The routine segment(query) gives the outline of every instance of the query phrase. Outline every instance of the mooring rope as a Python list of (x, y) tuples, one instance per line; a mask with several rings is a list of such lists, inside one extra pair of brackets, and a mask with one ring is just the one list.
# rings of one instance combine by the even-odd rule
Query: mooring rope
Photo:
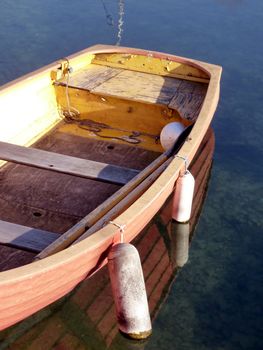
[(119, 46), (121, 42), (123, 30), (124, 19), (123, 21), (124, 15), (124, 0), (119, 0), (119, 12), (118, 29), (117, 40), (116, 45)]
[[(65, 115), (65, 110), (63, 113), (66, 118), (72, 120), (79, 120), (75, 117), (78, 117), (80, 114), (80, 112), (75, 108), (70, 105), (69, 90), (69, 82), (70, 74), (71, 74), (73, 70), (72, 67), (70, 67), (69, 59), (66, 57), (61, 60), (63, 61), (61, 62), (66, 61), (66, 66), (65, 71), (67, 72), (63, 73), (66, 75), (66, 84), (65, 91), (67, 107), (67, 115)], [(62, 62), (62, 67), (63, 67), (63, 63)]]

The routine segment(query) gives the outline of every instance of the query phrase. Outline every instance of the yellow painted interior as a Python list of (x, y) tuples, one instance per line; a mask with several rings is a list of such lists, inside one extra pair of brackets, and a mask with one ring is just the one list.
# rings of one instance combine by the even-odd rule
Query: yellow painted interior
[[(59, 130), (90, 137), (95, 137), (95, 133), (89, 132), (87, 128), (84, 121), (106, 124), (104, 128), (99, 128), (102, 130), (96, 133), (97, 136), (100, 135), (102, 139), (112, 137), (113, 142), (127, 143), (115, 138), (123, 135), (129, 136), (134, 132), (141, 133), (137, 138), (142, 141), (135, 146), (158, 151), (162, 151), (159, 143), (156, 143), (156, 138), (158, 138), (162, 129), (168, 122), (177, 121), (183, 121), (175, 110), (170, 110), (167, 106), (154, 104), (148, 104), (106, 96), (89, 93), (88, 91), (72, 88), (68, 88), (69, 94), (70, 106), (78, 110), (80, 114), (75, 122), (69, 123), (59, 126)], [(56, 90), (58, 103), (62, 109), (67, 109), (65, 86), (56, 86)], [(83, 124), (79, 127), (75, 127), (79, 124)], [(85, 132), (82, 130), (86, 127)]]
[(93, 64), (99, 64), (119, 68), (123, 68), (136, 71), (154, 74), (158, 75), (183, 78), (187, 80), (197, 81), (204, 82), (208, 82), (209, 78), (207, 74), (203, 71), (195, 67), (182, 63), (173, 61), (166, 59), (161, 59), (150, 56), (127, 54), (114, 53), (112, 54), (97, 54), (92, 61)]
[[(60, 125), (58, 130), (86, 137), (99, 137), (103, 140), (112, 137), (112, 142), (125, 143), (118, 138), (122, 135), (129, 135), (133, 132), (137, 132), (142, 134), (138, 138), (141, 142), (133, 146), (158, 151), (162, 151), (160, 144), (156, 141), (163, 127), (168, 123), (174, 121), (179, 121), (186, 125), (190, 125), (188, 121), (181, 118), (178, 112), (169, 108), (164, 105), (138, 102), (130, 99), (119, 98), (98, 93), (92, 93), (87, 90), (68, 87), (68, 94), (71, 106), (80, 113), (76, 120), (69, 123)], [(194, 67), (184, 64), (164, 59), (160, 59), (149, 56), (125, 54), (117, 54), (107, 53), (107, 54), (88, 55), (88, 64), (82, 65), (80, 60), (76, 67), (70, 61), (75, 73), (80, 67), (84, 68), (90, 64), (95, 64), (102, 65), (164, 76), (175, 77), (179, 77), (187, 80), (208, 82), (208, 77), (206, 73)], [(56, 87), (57, 100), (61, 110), (67, 110), (66, 91), (65, 86), (57, 86)], [(109, 128), (104, 128), (100, 132), (94, 133), (84, 126), (78, 123), (86, 120), (106, 124)]]
[[(74, 71), (77, 71), (85, 67), (91, 63), (95, 57), (95, 55), (93, 54), (81, 54), (71, 59), (69, 63), (71, 67), (75, 68), (74, 69)], [(67, 60), (63, 59), (62, 59), (57, 62), (61, 65), (62, 68), (56, 69), (51, 70), (51, 79), (54, 81), (58, 80), (62, 78), (63, 78), (63, 74), (65, 71), (63, 72), (63, 68), (65, 67), (66, 69), (67, 65)]]

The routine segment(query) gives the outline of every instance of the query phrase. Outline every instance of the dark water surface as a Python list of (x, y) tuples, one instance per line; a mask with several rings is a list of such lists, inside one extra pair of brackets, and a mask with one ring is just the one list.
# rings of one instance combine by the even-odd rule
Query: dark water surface
[[(153, 324), (153, 335), (146, 344), (133, 344), (123, 341), (121, 349), (196, 349), (200, 350), (217, 349), (263, 349), (263, 269), (262, 265), (263, 239), (263, 190), (262, 186), (263, 170), (263, 144), (262, 140), (263, 120), (263, 4), (262, 0), (161, 0), (129, 0), (124, 3), (125, 13), (121, 45), (167, 52), (223, 65), (221, 98), (213, 124), (216, 137), (216, 148), (208, 195), (191, 248), (189, 260), (177, 277), (163, 306)], [(26, 0), (2, 0), (0, 11), (0, 83), (4, 83), (55, 60), (96, 43), (115, 44), (117, 40), (118, 24), (118, 2), (111, 0), (98, 1)], [(48, 331), (41, 345), (29, 346), (25, 339), (20, 345), (15, 339), (26, 327), (23, 322), (17, 329), (16, 337), (10, 330), (0, 333), (1, 344), (0, 349), (38, 349), (58, 348), (55, 343), (49, 343), (50, 336)], [(86, 335), (72, 326), (77, 342), (68, 344), (67, 349), (105, 349), (103, 341), (99, 347), (92, 342), (92, 335)], [(51, 312), (48, 308), (41, 313), (48, 316)], [(41, 330), (44, 335), (46, 326), (43, 322)], [(68, 310), (68, 320), (71, 314)]]

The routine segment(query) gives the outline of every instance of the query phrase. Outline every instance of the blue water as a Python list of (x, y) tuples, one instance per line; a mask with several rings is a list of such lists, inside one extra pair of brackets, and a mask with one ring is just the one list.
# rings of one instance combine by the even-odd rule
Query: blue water
[[(121, 45), (167, 52), (210, 62), (223, 66), (220, 103), (213, 122), (216, 138), (216, 147), (211, 181), (207, 200), (191, 248), (189, 261), (177, 278), (166, 301), (153, 325), (153, 335), (143, 349), (196, 349), (200, 350), (217, 349), (263, 349), (263, 269), (262, 265), (263, 239), (263, 190), (262, 186), (263, 170), (263, 144), (262, 140), (263, 120), (263, 76), (262, 72), (263, 58), (263, 2), (259, 0), (165, 0), (161, 1), (151, 0), (125, 1), (125, 12)], [(0, 83), (4, 83), (62, 57), (96, 43), (115, 44), (117, 40), (118, 24), (118, 2), (113, 0), (95, 1), (73, 1), (51, 0), (42, 1), (24, 0), (2, 0), (0, 14)], [(114, 26), (108, 24), (106, 15), (114, 21)], [(95, 348), (85, 342), (84, 349)], [(123, 347), (128, 349), (130, 344), (124, 342)]]

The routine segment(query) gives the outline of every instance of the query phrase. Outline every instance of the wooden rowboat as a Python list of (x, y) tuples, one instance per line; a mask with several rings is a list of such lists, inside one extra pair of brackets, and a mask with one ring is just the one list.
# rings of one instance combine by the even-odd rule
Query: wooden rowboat
[[(0, 180), (1, 191), (0, 202), (0, 250), (1, 254), (0, 293), (0, 330), (5, 328), (23, 319), (63, 296), (75, 287), (79, 282), (93, 274), (106, 263), (108, 249), (122, 238), (127, 242), (135, 238), (162, 206), (173, 190), (178, 176), (185, 166), (184, 158), (191, 162), (210, 124), (218, 102), (221, 67), (171, 55), (134, 49), (110, 46), (95, 46), (50, 65), (4, 86), (0, 92), (1, 127), (0, 134), (0, 156), (1, 161)], [(166, 124), (179, 120), (191, 134), (184, 134), (172, 149), (164, 152), (159, 141), (160, 132)], [(179, 149), (180, 157), (175, 156)]]

